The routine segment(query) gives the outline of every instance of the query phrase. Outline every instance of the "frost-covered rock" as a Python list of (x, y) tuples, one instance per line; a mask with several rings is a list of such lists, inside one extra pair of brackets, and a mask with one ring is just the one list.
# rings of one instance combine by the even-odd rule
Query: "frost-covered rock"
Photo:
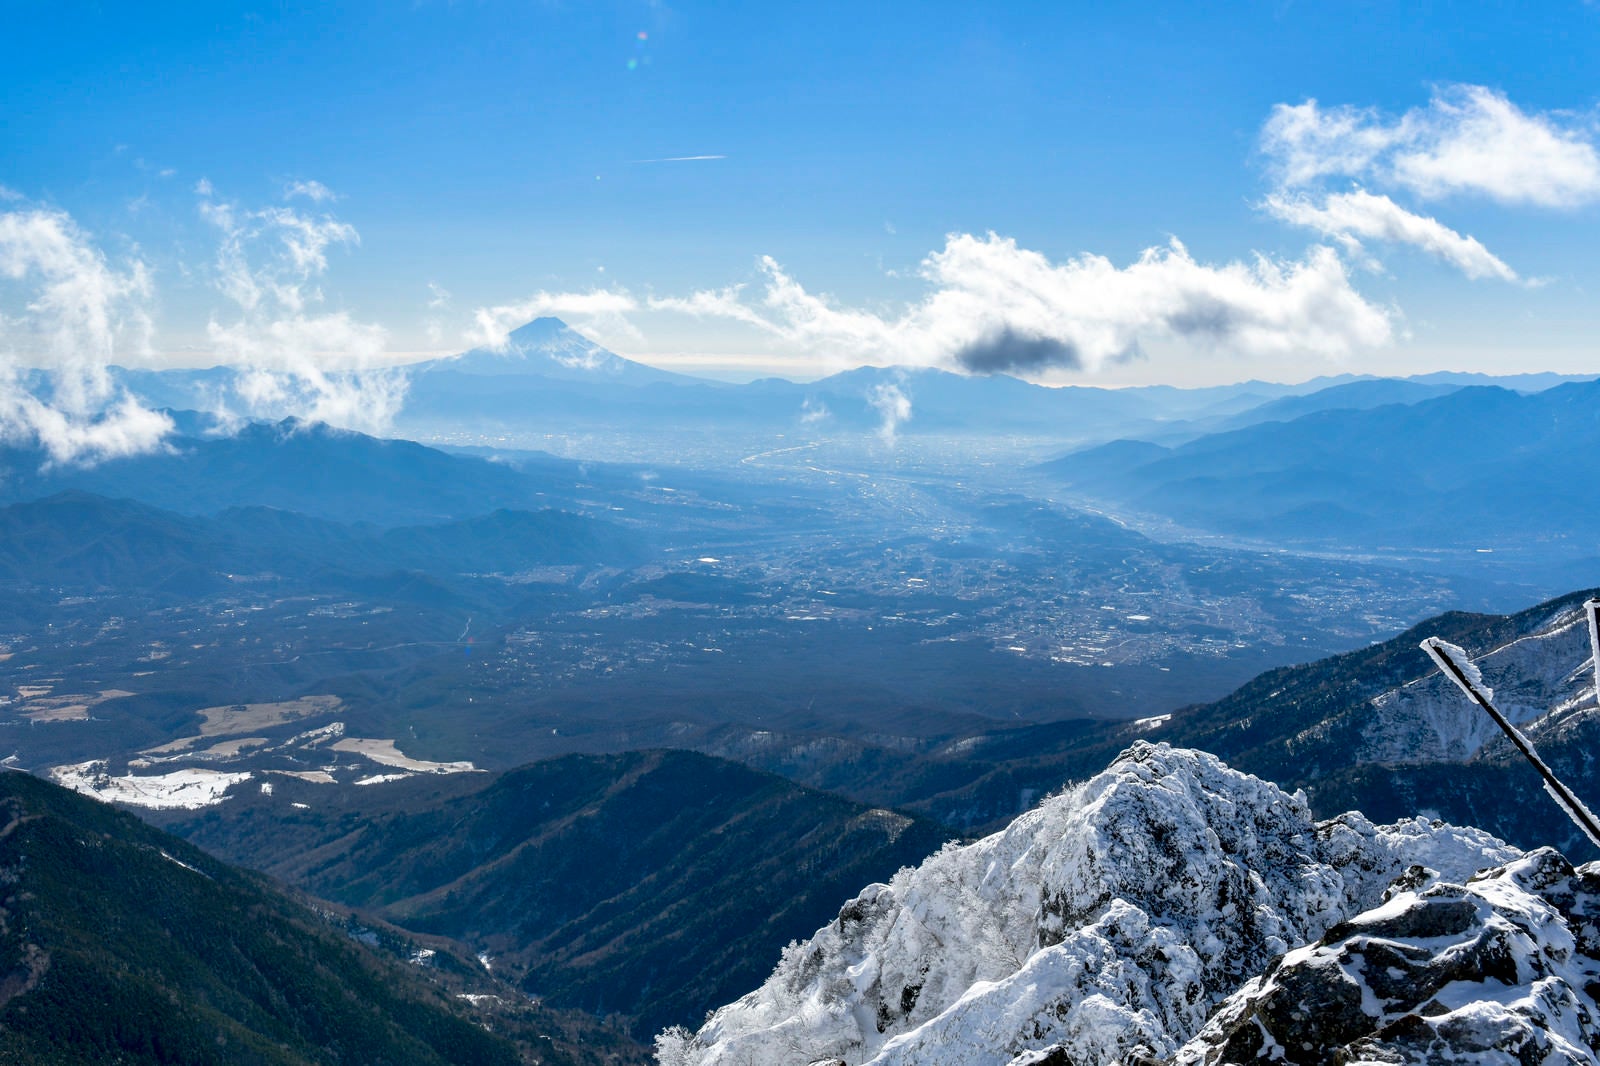
[(1417, 881), (1377, 908), (1333, 928), (1315, 944), (1289, 953), (1280, 963), (1227, 999), (1197, 1038), (1178, 1052), (1175, 1066), (1216, 1066), (1271, 1061), (1296, 1066), (1329, 1066), (1343, 1062), (1444, 1063), (1497, 1063), (1538, 1066), (1600, 1062), (1600, 895), (1600, 863), (1574, 869), (1555, 850), (1543, 849), (1463, 884)]
[(662, 1066), (717, 1066), (752, 1063), (1002, 1064), (1030, 1050), (1053, 1047), (1078, 1066), (1109, 1062), (1137, 1047), (1168, 1055), (1197, 1032), (1216, 1003), (1285, 952), (1377, 902), (1390, 880), (1416, 862), (1459, 880), (1519, 853), (1480, 831), (1414, 821), (1381, 828), (1354, 814), (1316, 824), (1302, 797), (1231, 769), (1204, 753), (1139, 742), (1098, 776), (1030, 812), (999, 833), (968, 846), (951, 845), (886, 885), (871, 885), (807, 942), (790, 946), (763, 987), (714, 1013), (698, 1033), (668, 1032), (657, 1043)]

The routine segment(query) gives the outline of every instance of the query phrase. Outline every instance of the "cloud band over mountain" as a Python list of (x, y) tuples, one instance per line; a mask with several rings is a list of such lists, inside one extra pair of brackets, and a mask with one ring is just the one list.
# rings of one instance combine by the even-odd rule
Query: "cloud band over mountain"
[(618, 289), (566, 294), (542, 293), (523, 303), (479, 310), (477, 339), (488, 338), (526, 313), (588, 314), (613, 318), (646, 311), (675, 313), (739, 323), (835, 362), (949, 367), (977, 373), (1006, 372), (1036, 373), (1057, 368), (1088, 371), (1139, 355), (1151, 344), (1171, 344), (1202, 353), (1222, 349), (1251, 355), (1305, 353), (1336, 357), (1355, 348), (1387, 344), (1393, 336), (1389, 315), (1354, 291), (1339, 255), (1329, 247), (1314, 247), (1301, 260), (1281, 261), (1258, 255), (1252, 263), (1203, 264), (1175, 239), (1120, 268), (1105, 257), (1085, 254), (1058, 263), (1005, 237), (950, 234), (943, 248), (925, 257), (919, 272), (929, 291), (897, 315), (847, 307), (809, 290), (770, 256), (760, 259), (765, 285), (753, 294), (738, 286), (642, 300)]

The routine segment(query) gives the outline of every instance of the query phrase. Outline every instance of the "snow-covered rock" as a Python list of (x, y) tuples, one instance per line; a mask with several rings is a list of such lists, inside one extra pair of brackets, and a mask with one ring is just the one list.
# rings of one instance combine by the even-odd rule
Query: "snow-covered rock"
[(1416, 820), (1378, 828), (1356, 813), (1316, 824), (1302, 797), (1228, 768), (1212, 755), (1139, 742), (1099, 775), (1017, 819), (1008, 829), (968, 846), (951, 845), (884, 885), (871, 885), (807, 942), (791, 945), (763, 987), (714, 1013), (697, 1033), (670, 1031), (657, 1039), (661, 1066), (723, 1066), (746, 1063), (1003, 1064), (1028, 1051), (1055, 1046), (1077, 1066), (1110, 1062), (1136, 1048), (1169, 1055), (1198, 1031), (1216, 1004), (1280, 956), (1378, 901), (1387, 884), (1418, 862), (1458, 880), (1519, 853), (1481, 831)]
[(1535, 1066), (1592, 1064), (1600, 1060), (1600, 911), (1600, 863), (1573, 869), (1557, 851), (1542, 849), (1463, 884), (1433, 882), (1420, 870), (1410, 889), (1398, 891), (1382, 905), (1332, 929), (1317, 943), (1294, 951), (1225, 1001), (1198, 1037), (1178, 1052), (1175, 1066), (1201, 1066), (1272, 1061), (1298, 1066), (1320, 1066), (1343, 1062), (1424, 1063), (1499, 1063)]

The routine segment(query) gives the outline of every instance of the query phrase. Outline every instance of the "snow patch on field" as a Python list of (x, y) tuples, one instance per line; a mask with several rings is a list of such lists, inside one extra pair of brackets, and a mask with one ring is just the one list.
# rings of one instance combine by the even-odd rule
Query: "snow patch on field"
[(104, 760), (54, 767), (49, 774), (57, 783), (81, 793), (104, 801), (156, 809), (197, 809), (221, 803), (228, 788), (253, 776), (248, 772), (231, 773), (199, 768), (184, 769), (161, 775), (112, 777)]
[(389, 774), (377, 774), (358, 779), (352, 783), (357, 786), (367, 786), (403, 780), (415, 775), (408, 773), (391, 773)]

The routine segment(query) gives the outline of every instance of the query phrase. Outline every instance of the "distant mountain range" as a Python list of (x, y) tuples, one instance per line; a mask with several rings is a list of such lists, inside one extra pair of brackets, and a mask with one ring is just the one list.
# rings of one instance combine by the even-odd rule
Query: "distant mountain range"
[[(1515, 550), (1522, 553), (1510, 561), (1531, 573), (1550, 561), (1590, 563), (1600, 555), (1600, 501), (1583, 487), (1600, 478), (1600, 381), (1567, 383), (1529, 395), (1497, 387), (1473, 386), (1411, 403), (1323, 410), (1201, 437), (1174, 447), (1127, 439), (1070, 454), (1036, 468), (1039, 473), (1085, 497), (1173, 520), (1193, 528), (1307, 547), (1360, 550), (1386, 546), (1425, 551)], [(1388, 393), (1392, 383), (1362, 387)]]
[[(897, 431), (917, 435), (1017, 434), (1063, 441), (1100, 442), (1127, 436), (1177, 443), (1207, 433), (1328, 409), (1363, 409), (1382, 403), (1414, 403), (1469, 385), (1490, 383), (1517, 390), (1543, 390), (1573, 378), (1547, 373), (1493, 379), (1471, 374), (1435, 374), (1402, 381), (1328, 376), (1292, 386), (1254, 381), (1193, 390), (1161, 386), (1112, 389), (1091, 386), (1041, 387), (1002, 375), (970, 376), (919, 368), (859, 368), (803, 384), (771, 378), (737, 386), (662, 370), (614, 354), (555, 318), (539, 318), (509, 333), (504, 348), (480, 348), (407, 367), (411, 388), (396, 430), (418, 437), (619, 430), (639, 435), (711, 430), (726, 433), (870, 434), (883, 425), (883, 389), (894, 389), (910, 403), (910, 417)], [(180, 410), (209, 410), (227, 389), (233, 373), (224, 367), (204, 370), (118, 371), (120, 381), (153, 405)]]
[(883, 425), (882, 390), (892, 389), (909, 401), (911, 417), (895, 430), (915, 435), (1021, 434), (1066, 440), (1104, 440), (1123, 435), (1178, 442), (1204, 433), (1328, 409), (1362, 409), (1385, 403), (1412, 403), (1491, 380), (1510, 389), (1545, 389), (1572, 378), (1542, 373), (1497, 380), (1469, 374), (1438, 374), (1406, 381), (1334, 377), (1287, 385), (1253, 381), (1227, 386), (1187, 389), (1159, 386), (1112, 389), (1091, 386), (1041, 387), (1005, 375), (971, 376), (924, 368), (859, 368), (801, 384), (773, 378), (735, 386), (657, 370), (606, 351), (556, 319), (543, 317), (511, 333), (505, 352), (482, 349), (418, 365), (401, 425), (409, 430), (437, 433), (468, 425), (558, 429), (613, 426), (635, 432), (667, 432), (699, 426), (726, 432), (870, 433)]

